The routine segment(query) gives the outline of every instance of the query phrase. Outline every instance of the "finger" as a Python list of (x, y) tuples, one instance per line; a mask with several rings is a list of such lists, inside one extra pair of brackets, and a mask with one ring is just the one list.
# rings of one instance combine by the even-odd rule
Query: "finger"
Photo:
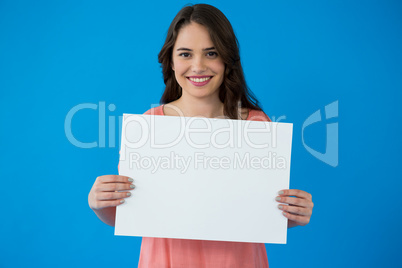
[(103, 183), (96, 186), (95, 191), (100, 192), (106, 192), (119, 191), (128, 190), (132, 190), (135, 188), (134, 184), (128, 183)]
[(97, 201), (95, 202), (94, 209), (101, 209), (109, 207), (115, 207), (124, 203), (126, 201), (123, 199), (119, 199), (119, 200), (101, 201)]
[(283, 203), (295, 205), (301, 207), (311, 208), (313, 207), (313, 203), (309, 200), (304, 199), (300, 198), (288, 197), (280, 196), (275, 198), (276, 201)]
[(312, 212), (312, 210), (311, 209), (295, 206), (289, 206), (281, 204), (277, 206), (279, 207), (278, 208), (284, 211), (303, 216), (311, 216)]
[(294, 196), (306, 199), (312, 200), (312, 195), (309, 193), (302, 190), (292, 189), (286, 189), (278, 192), (279, 195), (284, 196)]
[(96, 199), (99, 200), (110, 200), (121, 199), (126, 198), (131, 196), (131, 193), (129, 192), (101, 192), (97, 194)]
[(310, 217), (306, 216), (295, 215), (288, 212), (283, 212), (282, 214), (287, 218), (297, 223), (298, 224), (303, 226), (308, 224), (310, 220)]
[(130, 183), (134, 181), (132, 178), (126, 176), (116, 175), (105, 175), (97, 178), (97, 182), (98, 181), (102, 183), (123, 182), (121, 183)]

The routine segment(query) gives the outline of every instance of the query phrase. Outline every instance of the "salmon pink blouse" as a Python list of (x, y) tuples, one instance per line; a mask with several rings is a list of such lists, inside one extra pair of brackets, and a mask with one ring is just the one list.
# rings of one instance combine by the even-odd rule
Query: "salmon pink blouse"
[[(143, 237), (138, 268), (162, 268), (166, 267), (179, 268), (237, 268), (265, 268), (269, 267), (265, 245), (261, 243), (231, 242), (181, 239)], [(271, 121), (267, 115), (261, 111), (249, 109), (247, 120), (262, 121)], [(163, 109), (163, 105), (151, 109), (144, 113), (148, 115), (164, 115)]]

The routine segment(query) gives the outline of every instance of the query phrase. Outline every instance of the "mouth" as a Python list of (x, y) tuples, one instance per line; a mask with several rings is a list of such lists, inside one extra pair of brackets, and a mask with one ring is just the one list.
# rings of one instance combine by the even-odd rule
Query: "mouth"
[(186, 77), (193, 85), (198, 86), (203, 86), (207, 84), (213, 77), (214, 76), (196, 76), (198, 77), (193, 76), (191, 77)]

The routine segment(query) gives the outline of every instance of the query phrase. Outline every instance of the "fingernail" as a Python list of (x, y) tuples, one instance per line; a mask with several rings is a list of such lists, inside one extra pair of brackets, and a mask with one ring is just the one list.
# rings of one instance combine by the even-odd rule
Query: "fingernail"
[(284, 207), (282, 205), (278, 205), (278, 208), (281, 209)]
[(134, 189), (135, 187), (136, 186), (132, 184), (131, 183), (130, 188)]
[(284, 194), (284, 190), (283, 192), (282, 190), (278, 192), (279, 195)]
[(120, 200), (120, 203), (124, 203), (125, 202), (124, 198), (123, 200)]
[(288, 214), (285, 212), (283, 212), (283, 215), (286, 216)]
[(131, 194), (130, 192), (127, 192), (127, 195), (128, 197), (132, 195)]
[(131, 178), (128, 178), (129, 183), (130, 182), (131, 182), (135, 181)]
[(276, 197), (275, 199), (276, 201), (280, 201), (282, 199), (280, 197)]

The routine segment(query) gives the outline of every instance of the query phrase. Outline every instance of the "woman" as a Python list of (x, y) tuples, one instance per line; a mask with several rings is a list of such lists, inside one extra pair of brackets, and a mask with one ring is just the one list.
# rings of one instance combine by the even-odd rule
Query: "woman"
[[(221, 117), (244, 120), (270, 121), (258, 104), (257, 100), (247, 88), (239, 56), (238, 43), (230, 23), (224, 15), (213, 6), (202, 4), (185, 7), (177, 14), (170, 26), (165, 43), (159, 54), (159, 61), (162, 66), (166, 88), (161, 100), (161, 106), (148, 110), (146, 114), (195, 117), (201, 116), (211, 118)], [(180, 239), (154, 238), (143, 237), (140, 256), (139, 267), (269, 267), (264, 243), (250, 243)], [(112, 175), (105, 175), (97, 178), (89, 194), (89, 204), (99, 218), (107, 224), (114, 226), (116, 206), (124, 202), (125, 198), (131, 196), (130, 190), (134, 189), (133, 179), (124, 176)], [(313, 204), (311, 195), (305, 191), (284, 189), (278, 193), (277, 201), (281, 203), (277, 208), (283, 210), (283, 214), (288, 220), (288, 228), (308, 224), (312, 213)]]

